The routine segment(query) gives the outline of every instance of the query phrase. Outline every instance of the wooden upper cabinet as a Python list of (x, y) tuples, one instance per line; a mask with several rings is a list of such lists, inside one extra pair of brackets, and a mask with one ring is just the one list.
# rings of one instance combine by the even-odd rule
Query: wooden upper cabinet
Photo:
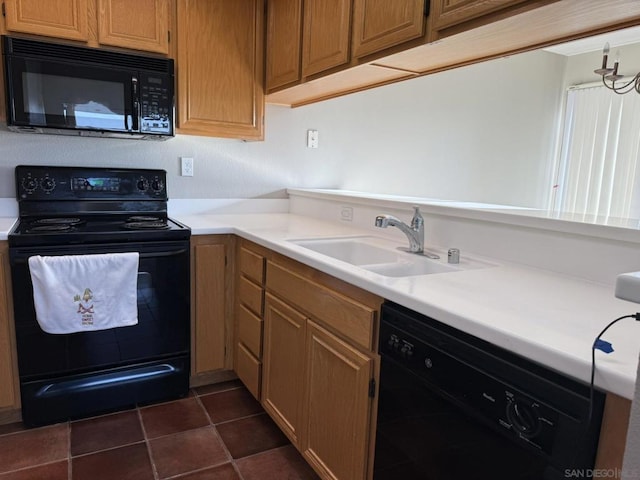
[(424, 32), (425, 20), (425, 2), (431, 0), (354, 0), (353, 37), (353, 57), (361, 57), (422, 36)]
[(264, 104), (263, 71), (264, 56), (263, 52), (264, 0), (177, 0), (177, 15), (178, 125), (178, 133), (259, 140), (263, 138), (263, 114)]
[(169, 54), (169, 0), (123, 0), (98, 0), (98, 40), (99, 44)]
[(89, 38), (88, 23), (88, 0), (4, 0), (7, 33), (18, 32), (87, 42)]
[(552, 3), (538, 0), (435, 0), (432, 5), (433, 24), (434, 30), (441, 30), (450, 27), (475, 19), (484, 15), (493, 14), (508, 8), (518, 6), (526, 6), (526, 4), (531, 4)]
[(300, 80), (301, 70), (302, 14), (303, 10), (303, 0), (269, 0), (267, 4), (267, 39), (266, 60), (266, 86), (267, 92), (296, 82)]
[(352, 0), (305, 0), (304, 6), (303, 51), (302, 76), (306, 77), (348, 63), (350, 59), (350, 44)]

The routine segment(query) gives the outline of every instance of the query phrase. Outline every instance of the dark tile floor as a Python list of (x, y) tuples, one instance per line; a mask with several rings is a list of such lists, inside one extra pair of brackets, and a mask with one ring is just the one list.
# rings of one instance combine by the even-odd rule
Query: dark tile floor
[(318, 478), (296, 450), (263, 410), (259, 404), (237, 380), (195, 389), (187, 398), (112, 414), (27, 430), (20, 424), (0, 425), (0, 480), (162, 480), (166, 479), (205, 480), (314, 480)]

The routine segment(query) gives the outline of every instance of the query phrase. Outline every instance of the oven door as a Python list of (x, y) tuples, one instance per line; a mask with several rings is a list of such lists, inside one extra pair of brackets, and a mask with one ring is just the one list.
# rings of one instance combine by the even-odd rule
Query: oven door
[[(189, 241), (157, 242), (41, 247), (11, 247), (10, 254), (13, 289), (15, 328), (24, 417), (29, 424), (49, 423), (47, 419), (41, 420), (41, 411), (60, 409), (55, 420), (95, 413), (76, 403), (88, 404), (86, 401), (57, 400), (62, 406), (56, 404), (54, 397), (82, 399), (88, 395), (94, 395), (90, 402), (99, 404), (96, 411), (109, 410), (122, 405), (152, 400), (156, 397), (184, 395), (188, 389), (190, 338), (190, 298)], [(27, 258), (33, 255), (59, 255), (140, 252), (137, 289), (138, 325), (97, 331), (57, 335), (44, 332), (37, 323), (33, 300), (33, 293)], [(111, 403), (100, 405), (102, 400), (114, 397)], [(29, 419), (30, 412), (36, 411), (34, 419)]]

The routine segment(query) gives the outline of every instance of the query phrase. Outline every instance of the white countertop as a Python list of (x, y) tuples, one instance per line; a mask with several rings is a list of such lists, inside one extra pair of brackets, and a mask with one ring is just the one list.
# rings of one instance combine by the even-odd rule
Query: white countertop
[(7, 240), (8, 233), (11, 229), (17, 220), (17, 217), (0, 217), (0, 240)]
[[(173, 217), (190, 226), (194, 235), (233, 233), (329, 274), (562, 372), (585, 382), (589, 382), (591, 363), (591, 346), (596, 335), (613, 319), (640, 310), (639, 305), (615, 298), (611, 287), (535, 268), (478, 257), (497, 266), (448, 273), (399, 278), (385, 277), (314, 252), (286, 240), (293, 239), (358, 235), (372, 236), (371, 232), (341, 224), (290, 214), (229, 214), (225, 215), (179, 215)], [(609, 355), (596, 351), (596, 385), (603, 389), (633, 399), (640, 348), (640, 323), (628, 318), (611, 328), (603, 338), (613, 344), (614, 352)], [(0, 216), (0, 240), (5, 240), (17, 218)], [(380, 239), (391, 246), (396, 245), (387, 239)], [(446, 252), (440, 250), (441, 257), (446, 260)]]
[[(488, 259), (478, 258), (497, 265), (486, 268), (464, 270), (456, 272), (399, 278), (385, 277), (317, 253), (287, 241), (293, 239), (358, 235), (372, 236), (371, 232), (336, 223), (290, 214), (247, 214), (243, 215), (215, 215), (177, 216), (178, 220), (190, 226), (194, 235), (233, 233), (367, 290), (581, 380), (589, 382), (591, 363), (591, 346), (597, 334), (611, 321), (620, 316), (636, 313), (639, 305), (615, 298), (611, 287), (535, 268)], [(603, 389), (633, 399), (640, 348), (640, 323), (628, 318), (611, 328), (603, 338), (613, 344), (614, 352), (609, 355), (596, 351), (596, 385)], [(441, 257), (446, 260), (446, 252), (440, 250)], [(392, 241), (381, 239), (392, 246)]]

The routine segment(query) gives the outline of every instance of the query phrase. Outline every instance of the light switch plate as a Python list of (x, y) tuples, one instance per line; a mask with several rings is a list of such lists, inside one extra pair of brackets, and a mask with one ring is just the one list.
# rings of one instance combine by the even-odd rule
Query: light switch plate
[(637, 303), (640, 303), (640, 272), (631, 272), (618, 275), (616, 279), (615, 290), (615, 297)]

